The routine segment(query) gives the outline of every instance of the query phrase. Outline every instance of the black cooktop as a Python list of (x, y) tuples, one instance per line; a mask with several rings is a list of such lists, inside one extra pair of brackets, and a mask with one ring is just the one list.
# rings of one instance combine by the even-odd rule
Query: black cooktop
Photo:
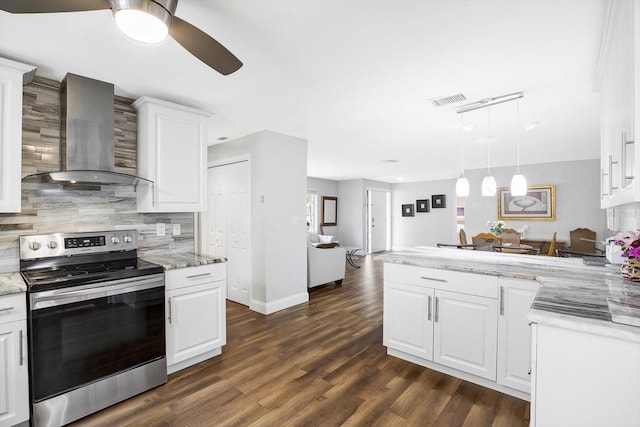
[(21, 272), (30, 292), (32, 292), (91, 284), (107, 281), (144, 276), (163, 272), (163, 266), (147, 262), (138, 258), (64, 265), (53, 265), (35, 269), (25, 270)]

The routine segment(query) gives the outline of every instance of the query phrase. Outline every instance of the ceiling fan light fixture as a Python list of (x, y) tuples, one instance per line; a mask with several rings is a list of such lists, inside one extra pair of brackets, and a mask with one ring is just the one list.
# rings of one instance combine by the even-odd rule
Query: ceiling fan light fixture
[[(112, 9), (117, 26), (127, 36), (137, 41), (144, 43), (159, 43), (166, 39), (168, 35), (168, 28), (172, 18), (172, 12), (154, 1), (150, 0), (112, 0)], [(173, 11), (177, 2), (164, 2), (173, 4)]]

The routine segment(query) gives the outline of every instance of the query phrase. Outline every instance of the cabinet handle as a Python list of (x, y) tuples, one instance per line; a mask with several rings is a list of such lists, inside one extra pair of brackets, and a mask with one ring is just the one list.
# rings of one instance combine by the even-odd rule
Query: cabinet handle
[(14, 307), (2, 307), (1, 309), (0, 307), (0, 312), (10, 311), (14, 309)]
[(614, 189), (618, 189), (618, 187), (614, 187), (612, 181), (612, 170), (613, 164), (617, 164), (619, 162), (615, 161), (615, 163), (612, 159), (612, 155), (609, 155), (608, 160), (608, 171), (609, 183), (608, 187), (609, 189), (608, 194), (612, 196), (612, 192)]
[(23, 346), (23, 332), (21, 329), (19, 332), (19, 365), (22, 366), (23, 364), (24, 359)]
[(422, 276), (419, 278), (426, 280), (441, 282), (447, 283), (446, 282), (448, 281), (444, 279), (435, 278), (431, 277)]
[(201, 273), (203, 274), (199, 274), (187, 276), (187, 279), (189, 279), (201, 277), (208, 276), (212, 274), (210, 273)]
[(429, 295), (428, 298), (428, 321), (431, 321), (432, 317), (432, 296)]
[(605, 190), (605, 176), (608, 176), (608, 174), (604, 172), (604, 169), (601, 169), (601, 190), (602, 196), (606, 196), (610, 194), (606, 191)]
[(499, 293), (499, 307), (500, 315), (503, 316), (504, 314), (504, 287), (502, 286), (500, 286)]
[(528, 375), (531, 375), (532, 371), (531, 366), (528, 371)]
[(168, 317), (168, 321), (170, 325), (172, 322), (172, 317), (171, 302), (171, 298), (169, 298), (168, 301), (168, 311), (169, 309)]
[(437, 322), (439, 321), (439, 298), (437, 297), (435, 297), (435, 310), (434, 321)]
[(621, 135), (621, 184), (622, 188), (626, 188), (626, 180), (633, 180), (635, 176), (631, 175), (630, 176), (626, 175), (626, 166), (627, 162), (626, 155), (626, 146), (629, 145), (634, 144), (635, 141), (628, 141), (626, 133), (623, 132)]

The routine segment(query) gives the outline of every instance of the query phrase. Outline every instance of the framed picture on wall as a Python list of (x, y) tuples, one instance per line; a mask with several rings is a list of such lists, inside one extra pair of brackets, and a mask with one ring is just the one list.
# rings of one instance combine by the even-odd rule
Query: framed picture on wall
[(429, 212), (430, 210), (430, 205), (429, 207), (430, 201), (427, 199), (422, 199), (420, 200), (416, 200), (416, 212)]
[(412, 204), (403, 204), (402, 207), (402, 216), (405, 217), (413, 217), (414, 215), (414, 205)]
[(320, 225), (325, 226), (337, 226), (337, 197), (323, 196), (322, 199), (322, 221)]
[(513, 196), (507, 187), (498, 188), (497, 197), (497, 212), (498, 220), (545, 220), (554, 221), (556, 216), (555, 211), (555, 185), (537, 185), (528, 187), (528, 193), (524, 196)]
[(442, 194), (443, 195), (432, 195), (432, 207), (435, 208), (445, 208), (446, 206), (446, 195)]

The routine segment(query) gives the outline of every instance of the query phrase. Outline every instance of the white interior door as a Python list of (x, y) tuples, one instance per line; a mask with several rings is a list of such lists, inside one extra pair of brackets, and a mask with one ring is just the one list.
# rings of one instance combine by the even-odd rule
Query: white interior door
[(205, 227), (205, 246), (207, 254), (225, 257), (228, 259), (227, 266), (227, 299), (249, 306), (250, 300), (251, 272), (250, 245), (250, 172), (248, 160), (237, 163), (213, 167), (208, 169), (208, 198), (209, 208), (206, 214)]
[(385, 191), (373, 190), (368, 190), (369, 214), (369, 252), (379, 252), (387, 249), (387, 194)]

